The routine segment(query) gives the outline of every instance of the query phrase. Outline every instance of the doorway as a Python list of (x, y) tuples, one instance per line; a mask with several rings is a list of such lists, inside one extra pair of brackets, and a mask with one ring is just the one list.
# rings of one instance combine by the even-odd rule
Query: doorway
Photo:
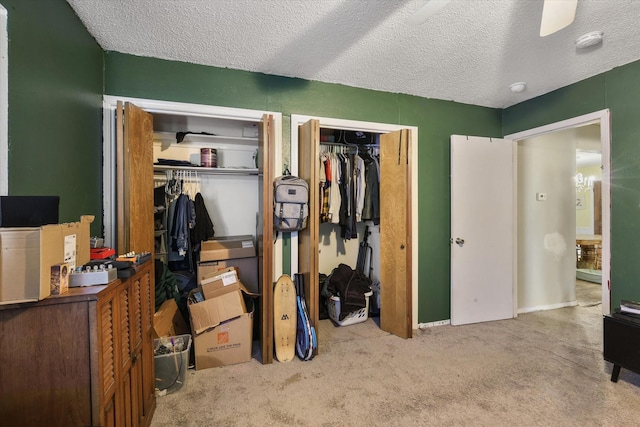
[[(576, 132), (576, 129), (584, 128), (595, 124), (599, 129), (599, 139), (602, 177), (601, 186), (601, 218), (602, 228), (600, 236), (601, 246), (601, 275), (602, 279), (601, 296), (603, 314), (610, 314), (609, 280), (610, 276), (610, 123), (608, 109), (505, 136), (518, 142), (520, 151), (521, 144), (525, 145), (527, 140), (543, 137), (551, 138), (555, 134), (562, 131)], [(520, 233), (537, 232), (537, 239), (543, 250), (537, 251), (552, 260), (544, 268), (535, 260), (530, 259), (526, 250), (518, 250), (518, 297), (518, 313), (561, 307), (575, 304), (575, 287), (570, 291), (573, 295), (557, 295), (563, 291), (552, 287), (546, 289), (547, 295), (540, 297), (540, 279), (544, 282), (545, 277), (537, 280), (522, 280), (527, 272), (527, 263), (540, 271), (548, 272), (548, 268), (556, 268), (555, 261), (562, 257), (564, 263), (569, 263), (568, 259), (573, 258), (574, 244), (573, 239), (567, 231), (563, 234), (553, 229), (545, 229), (544, 225), (529, 223), (525, 217), (518, 237), (520, 249), (522, 242)], [(532, 200), (519, 201), (519, 222), (524, 217), (523, 209), (544, 209), (546, 202)], [(565, 147), (561, 155), (568, 158), (567, 162), (572, 162), (577, 150), (574, 144), (573, 148)], [(565, 219), (570, 219), (575, 208), (572, 204), (570, 211), (565, 212)], [(575, 214), (570, 221), (575, 231)], [(538, 188), (537, 193), (545, 193), (544, 188)], [(572, 189), (565, 187), (565, 191), (575, 193)], [(550, 295), (556, 299), (544, 299)], [(573, 175), (577, 174), (572, 165)], [(556, 143), (556, 148), (561, 146)]]

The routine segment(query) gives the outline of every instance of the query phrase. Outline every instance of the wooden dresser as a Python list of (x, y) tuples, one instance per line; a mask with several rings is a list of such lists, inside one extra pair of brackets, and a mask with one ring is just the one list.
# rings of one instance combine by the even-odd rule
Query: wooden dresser
[(63, 295), (50, 297), (36, 303), (25, 303), (0, 306), (0, 417), (3, 425), (30, 426), (149, 426), (155, 407), (152, 327), (154, 310), (154, 277), (153, 260), (138, 267), (135, 276), (112, 282), (108, 285), (71, 289)]

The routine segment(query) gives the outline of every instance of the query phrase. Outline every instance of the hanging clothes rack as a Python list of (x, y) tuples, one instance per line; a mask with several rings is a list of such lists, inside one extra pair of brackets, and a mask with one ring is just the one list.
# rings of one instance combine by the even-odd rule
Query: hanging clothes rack
[(156, 186), (164, 185), (166, 194), (169, 199), (173, 199), (181, 194), (187, 194), (192, 200), (199, 191), (200, 193), (201, 183), (201, 178), (196, 171), (185, 169), (173, 169), (171, 170), (165, 170), (163, 175), (156, 174), (154, 177), (154, 182)]
[(323, 150), (324, 152), (337, 153), (350, 154), (352, 153), (357, 155), (359, 151), (359, 147), (358, 145), (342, 143), (338, 142), (320, 142), (321, 147), (325, 146), (329, 150)]

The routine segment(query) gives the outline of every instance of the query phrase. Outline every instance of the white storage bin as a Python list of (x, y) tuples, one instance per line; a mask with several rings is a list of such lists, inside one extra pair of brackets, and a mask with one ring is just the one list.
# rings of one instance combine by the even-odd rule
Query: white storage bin
[(374, 292), (371, 291), (364, 294), (366, 303), (365, 307), (356, 311), (350, 313), (341, 321), (339, 320), (340, 308), (340, 298), (337, 296), (331, 296), (328, 301), (328, 309), (329, 317), (340, 326), (345, 326), (360, 323), (366, 321), (368, 318), (370, 299)]

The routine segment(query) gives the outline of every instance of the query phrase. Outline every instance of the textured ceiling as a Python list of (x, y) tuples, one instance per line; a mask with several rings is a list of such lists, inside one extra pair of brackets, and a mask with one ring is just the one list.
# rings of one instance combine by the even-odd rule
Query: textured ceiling
[[(571, 26), (544, 38), (538, 36), (543, 0), (453, 0), (443, 9), (419, 26), (408, 26), (405, 19), (425, 4), (424, 0), (67, 0), (104, 50), (334, 83), (492, 107), (504, 108), (611, 69), (640, 59), (640, 0), (579, 0), (576, 18)], [(604, 44), (578, 51), (575, 46), (575, 38), (594, 30), (604, 31)], [(526, 81), (527, 90), (513, 94), (507, 87), (517, 81)]]

